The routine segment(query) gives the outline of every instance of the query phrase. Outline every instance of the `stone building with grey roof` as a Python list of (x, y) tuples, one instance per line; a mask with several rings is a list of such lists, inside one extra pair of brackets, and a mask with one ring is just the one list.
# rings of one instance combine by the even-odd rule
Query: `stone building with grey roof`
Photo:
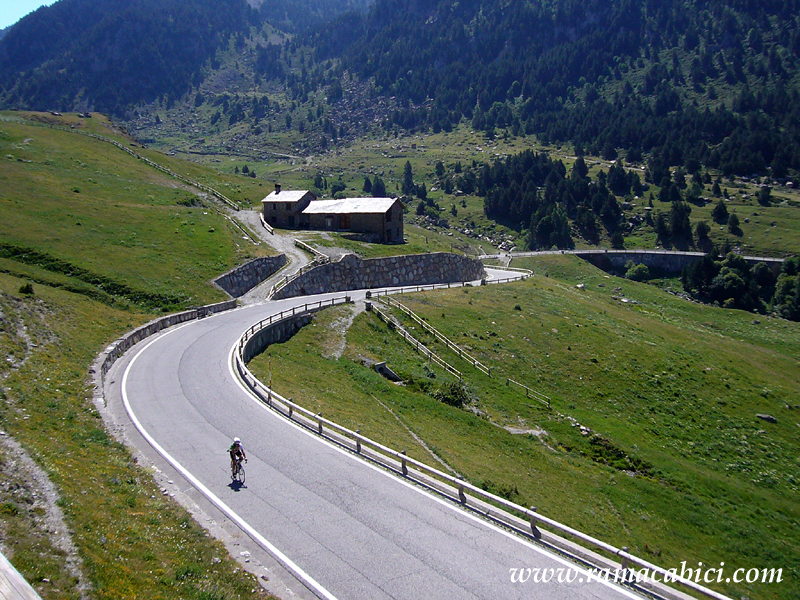
[(282, 191), (280, 184), (275, 184), (275, 190), (262, 200), (263, 219), (273, 227), (293, 229), (298, 228), (306, 228), (308, 223), (302, 220), (302, 212), (312, 201), (316, 200), (316, 196), (307, 190), (292, 190)]
[(281, 191), (280, 186), (276, 185), (276, 190), (262, 200), (264, 220), (274, 226), (285, 228), (348, 232), (367, 235), (382, 243), (400, 243), (404, 242), (403, 217), (403, 205), (400, 200), (391, 198), (354, 198), (327, 200), (318, 200), (308, 191)]

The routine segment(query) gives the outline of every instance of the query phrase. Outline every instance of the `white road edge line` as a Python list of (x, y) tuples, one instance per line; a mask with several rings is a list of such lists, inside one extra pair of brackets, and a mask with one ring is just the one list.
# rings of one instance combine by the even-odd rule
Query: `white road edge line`
[(150, 445), (182, 475), (186, 480), (232, 520), (252, 538), (309, 588), (316, 595), (327, 600), (338, 600), (334, 596), (257, 531), (213, 493), (162, 447), (146, 430), (141, 424), (135, 414), (130, 404), (126, 390), (128, 374), (139, 356), (153, 344), (167, 335), (190, 324), (190, 322), (173, 329), (147, 343), (142, 349), (138, 351), (125, 370), (122, 381), (121, 388), (123, 403), (128, 414), (135, 427)]
[[(350, 452), (310, 431), (299, 424), (280, 415), (261, 401), (241, 380), (235, 371), (234, 362), (236, 360), (234, 354), (238, 345), (238, 340), (231, 349), (228, 364), (230, 374), (242, 391), (264, 410), (268, 413), (279, 418), (283, 421), (289, 423), (311, 438), (326, 445), (353, 460), (413, 490), (446, 507), (453, 512), (466, 517), (531, 549), (560, 563), (569, 568), (578, 568), (575, 563), (536, 545), (516, 535), (461, 509), (421, 488), (406, 481), (362, 458), (357, 457)], [(598, 581), (608, 587), (634, 600), (642, 600), (642, 596), (620, 586), (616, 586), (611, 582), (599, 578), (592, 581)], [(279, 394), (272, 392), (276, 397), (283, 400)]]

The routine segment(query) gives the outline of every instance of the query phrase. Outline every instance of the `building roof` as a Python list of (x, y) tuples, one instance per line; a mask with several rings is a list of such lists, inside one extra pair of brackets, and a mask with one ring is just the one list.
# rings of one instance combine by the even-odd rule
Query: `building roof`
[(394, 204), (398, 200), (390, 198), (346, 198), (348, 199), (330, 200), (317, 200), (313, 201), (303, 210), (303, 214), (365, 214), (386, 213)]
[(299, 202), (306, 194), (310, 194), (308, 190), (287, 190), (278, 192), (274, 191), (272, 192), (262, 200), (262, 203), (271, 202)]

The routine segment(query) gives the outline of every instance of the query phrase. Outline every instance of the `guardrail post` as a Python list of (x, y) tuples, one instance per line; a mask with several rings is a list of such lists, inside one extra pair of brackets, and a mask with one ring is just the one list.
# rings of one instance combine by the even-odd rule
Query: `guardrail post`
[(268, 395), (267, 402), (268, 406), (272, 407), (272, 392), (271, 388), (268, 388)]
[[(467, 501), (467, 499), (464, 491), (464, 487), (463, 483), (459, 483), (458, 490), (459, 502), (462, 504), (466, 505)], [(463, 479), (460, 476), (459, 479)]]
[[(403, 476), (407, 476), (408, 475), (408, 471), (407, 462), (404, 457), (401, 461), (401, 467)], [(406, 450), (402, 450), (402, 455), (405, 457), (406, 453)]]
[[(360, 437), (356, 437), (356, 451), (359, 455), (361, 452), (361, 441)], [(360, 436), (360, 429), (356, 429), (356, 434)]]
[(321, 413), (317, 413), (318, 421), (318, 432), (321, 436), (323, 433), (323, 425), (321, 417)]
[(535, 539), (539, 539), (541, 537), (541, 533), (538, 529), (538, 522), (536, 518), (535, 513), (537, 512), (537, 508), (533, 505), (530, 509), (532, 513), (530, 522), (531, 526), (531, 531)]
[(289, 405), (288, 410), (289, 419), (291, 420), (293, 415), (293, 406), (291, 405)]
[[(623, 556), (621, 559), (621, 567), (623, 570), (627, 570), (629, 565), (629, 562), (627, 557)], [(622, 551), (626, 553), (628, 553), (629, 549), (628, 547), (622, 547)]]

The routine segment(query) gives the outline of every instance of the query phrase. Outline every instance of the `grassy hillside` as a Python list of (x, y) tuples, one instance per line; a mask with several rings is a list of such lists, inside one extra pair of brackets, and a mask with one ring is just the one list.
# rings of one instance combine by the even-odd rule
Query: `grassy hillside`
[[(240, 571), (223, 546), (215, 541), (154, 483), (150, 472), (137, 465), (127, 449), (113, 441), (94, 407), (87, 372), (98, 352), (123, 333), (153, 318), (153, 313), (222, 299), (222, 295), (208, 281), (246, 257), (270, 251), (242, 239), (242, 232), (191, 190), (108, 144), (75, 134), (21, 123), (19, 113), (4, 113), (0, 125), (0, 394), (0, 430), (20, 443), (57, 487), (69, 534), (82, 560), (90, 598), (190, 598), (200, 600), (261, 597), (259, 583)], [(81, 598), (78, 582), (66, 568), (68, 558), (57, 542), (64, 533), (47, 527), (41, 495), (0, 446), (0, 536), (4, 553), (45, 599)], [(24, 114), (26, 118), (55, 121), (130, 143), (123, 132), (112, 130), (106, 120)], [(153, 154), (154, 159), (217, 188), (231, 184), (212, 170)], [(227, 193), (242, 202), (241, 191), (228, 187)]]
[[(450, 466), (477, 483), (568, 524), (633, 551), (667, 568), (700, 561), (710, 566), (784, 568), (784, 583), (771, 585), (721, 584), (716, 587), (732, 597), (795, 598), (798, 592), (798, 489), (800, 473), (798, 438), (800, 328), (794, 323), (692, 304), (651, 287), (611, 277), (575, 258), (559, 256), (518, 262), (538, 273), (526, 282), (496, 287), (467, 288), (406, 296), (401, 300), (494, 370), (492, 379), (480, 374), (417, 329), (416, 334), (466, 374), (467, 411), (433, 399), (435, 392), (445, 393), (453, 379), (429, 365), (369, 313), (358, 316), (343, 341), (344, 309), (323, 317), (284, 344), (271, 347), (273, 385), (277, 391), (322, 414), (432, 464), (435, 459), (411, 437), (410, 429)], [(392, 385), (359, 363), (359, 356), (385, 361), (408, 382), (404, 388)], [(552, 412), (505, 385), (508, 376), (552, 397)], [(261, 356), (250, 365), (266, 380), (266, 358)], [(775, 425), (755, 417), (762, 412), (776, 417)], [(586, 433), (558, 412), (589, 428)], [(337, 361), (335, 350), (344, 347), (343, 354)]]
[[(33, 265), (114, 296), (115, 300), (133, 302), (152, 308), (179, 307), (222, 299), (222, 295), (208, 281), (248, 257), (270, 251), (243, 239), (241, 234), (219, 211), (216, 204), (199, 196), (198, 192), (111, 145), (76, 133), (7, 120), (0, 122), (0, 158), (3, 162), (0, 198), (0, 233), (4, 268), (15, 273), (22, 272), (7, 261)], [(161, 157), (156, 160), (189, 176), (202, 172), (204, 181), (231, 192), (230, 183), (210, 170)], [(97, 117), (78, 121), (74, 116), (55, 121), (109, 135), (130, 144), (123, 134), (109, 130), (107, 122)], [(232, 188), (234, 198), (244, 192), (239, 188)]]
[[(83, 572), (91, 587), (90, 597), (100, 599), (185, 597), (195, 599), (260, 597), (250, 591), (261, 586), (250, 576), (237, 572), (223, 545), (208, 538), (208, 534), (180, 507), (162, 493), (147, 470), (138, 466), (128, 450), (110, 437), (91, 401), (92, 393), (86, 382), (86, 371), (98, 352), (109, 340), (149, 319), (145, 315), (113, 308), (76, 294), (34, 283), (32, 295), (18, 292), (25, 280), (0, 273), (0, 349), (4, 357), (0, 373), (3, 379), (0, 407), (0, 428), (23, 445), (57, 487), (70, 533), (83, 562)], [(0, 531), (5, 553), (45, 600), (80, 598), (75, 579), (66, 571), (64, 554), (55, 543), (58, 532), (48, 531), (42, 524), (43, 508), (32, 494), (31, 483), (10, 472), (7, 485), (0, 486)], [(7, 458), (0, 450), (0, 470)]]

